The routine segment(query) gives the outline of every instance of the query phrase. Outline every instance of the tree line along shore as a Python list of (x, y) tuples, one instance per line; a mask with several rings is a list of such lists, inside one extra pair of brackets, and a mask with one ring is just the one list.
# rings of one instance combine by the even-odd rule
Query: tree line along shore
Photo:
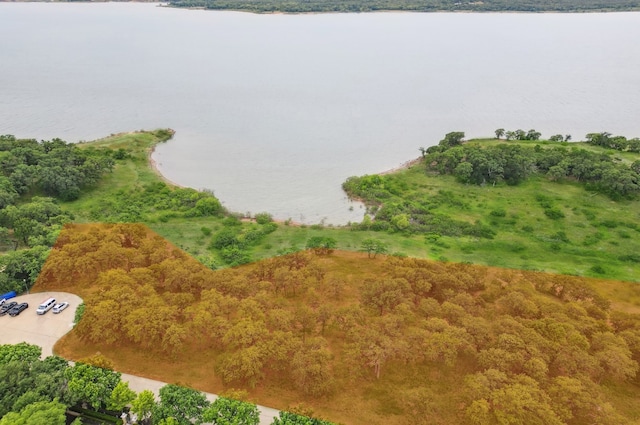
[(391, 11), (422, 12), (593, 12), (616, 11), (634, 11), (640, 9), (640, 2), (636, 0), (511, 0), (458, 1), (436, 0), (297, 0), (290, 1), (273, 0), (169, 0), (168, 5), (172, 7), (205, 9), (210, 10), (231, 10), (246, 11), (256, 13), (353, 13)]

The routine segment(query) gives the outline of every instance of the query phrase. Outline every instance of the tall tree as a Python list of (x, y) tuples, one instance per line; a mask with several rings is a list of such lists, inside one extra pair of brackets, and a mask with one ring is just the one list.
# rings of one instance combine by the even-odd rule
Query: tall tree
[(248, 402), (222, 397), (218, 397), (209, 407), (205, 408), (202, 414), (202, 422), (217, 425), (258, 425), (260, 422), (259, 412), (256, 405)]
[(155, 409), (153, 415), (154, 420), (163, 420), (171, 417), (175, 419), (178, 425), (192, 425), (193, 422), (201, 421), (203, 409), (209, 406), (209, 403), (202, 392), (192, 389), (172, 384), (168, 384), (159, 390), (160, 400)]

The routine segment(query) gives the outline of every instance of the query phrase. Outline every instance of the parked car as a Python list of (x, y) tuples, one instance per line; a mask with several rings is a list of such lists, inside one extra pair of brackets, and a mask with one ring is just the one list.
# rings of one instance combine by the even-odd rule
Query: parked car
[(56, 302), (56, 298), (49, 298), (45, 300), (38, 306), (36, 312), (38, 315), (42, 315), (46, 313), (48, 311), (54, 306)]
[(28, 308), (28, 303), (24, 302), (26, 303), (22, 303), (15, 306), (9, 311), (9, 315), (13, 317), (14, 317), (18, 315), (24, 310), (27, 308)]
[(69, 303), (67, 302), (63, 302), (55, 305), (54, 306), (52, 310), (53, 314), (57, 314), (61, 312), (69, 306)]
[(13, 301), (12, 302), (6, 303), (0, 307), (0, 316), (7, 314), (10, 310), (18, 304), (17, 302)]

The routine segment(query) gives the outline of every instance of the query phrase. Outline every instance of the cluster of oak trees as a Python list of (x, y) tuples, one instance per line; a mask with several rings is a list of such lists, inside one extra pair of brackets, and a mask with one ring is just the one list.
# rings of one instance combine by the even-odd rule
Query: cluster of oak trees
[[(449, 133), (438, 145), (426, 149), (424, 153), (425, 161), (428, 170), (455, 175), (460, 182), (478, 184), (496, 184), (504, 181), (508, 184), (517, 184), (534, 174), (542, 174), (554, 181), (569, 178), (588, 184), (588, 188), (602, 192), (615, 199), (622, 198), (635, 198), (640, 192), (640, 159), (631, 164), (621, 163), (614, 158), (603, 153), (595, 153), (588, 150), (563, 146), (546, 149), (539, 145), (532, 148), (519, 145), (506, 144), (482, 146), (478, 144), (462, 144), (463, 133)], [(607, 133), (587, 135), (589, 143), (605, 147), (617, 146), (619, 150), (628, 150), (635, 140), (628, 141), (623, 137), (610, 138)], [(461, 137), (454, 138), (452, 143), (452, 135), (461, 134)]]
[[(81, 189), (95, 185), (104, 173), (110, 172), (114, 164), (113, 156), (106, 151), (96, 150), (82, 150), (59, 139), (39, 142), (33, 139), (18, 139), (10, 135), (0, 135), (0, 250), (10, 251), (0, 258), (0, 269), (5, 270), (0, 276), (0, 291), (21, 291), (29, 288), (35, 280), (46, 257), (49, 248), (54, 242), (63, 224), (73, 220), (72, 216), (62, 211), (55, 199), (72, 200), (79, 196)], [(22, 198), (29, 194), (35, 193), (47, 196), (32, 196), (26, 203)]]
[[(400, 367), (409, 374), (432, 367), (455, 375), (460, 364), (465, 372), (460, 378), (463, 409), (455, 414), (459, 423), (624, 424), (627, 420), (607, 399), (601, 383), (635, 381), (640, 353), (640, 317), (611, 311), (607, 301), (598, 296), (582, 277), (488, 269), (480, 266), (391, 257), (381, 260), (342, 258), (339, 254), (300, 252), (233, 269), (212, 272), (138, 225), (114, 225), (65, 228), (40, 275), (39, 288), (85, 291), (86, 311), (76, 330), (87, 341), (104, 349), (130, 343), (147, 351), (168, 355), (179, 361), (182, 351), (208, 352), (215, 361), (215, 373), (227, 386), (251, 388), (275, 379), (310, 399), (340, 397), (340, 387), (353, 379), (363, 384), (385, 378), (387, 373)], [(408, 406), (404, 414), (419, 422), (429, 408), (429, 403), (405, 401), (448, 396), (431, 394), (418, 378), (394, 392), (400, 405)]]
[[(57, 139), (39, 142), (34, 139), (18, 139), (10, 135), (0, 135), (0, 251), (7, 251), (6, 255), (0, 256), (0, 291), (22, 291), (31, 287), (63, 225), (74, 220), (73, 215), (63, 211), (58, 202), (75, 200), (85, 191), (94, 187), (106, 173), (110, 173), (117, 164), (128, 160), (147, 161), (146, 152), (138, 152), (140, 158), (134, 158), (123, 149), (84, 147)], [(174, 217), (219, 216), (225, 212), (220, 202), (212, 193), (188, 188), (170, 188), (164, 181), (118, 191), (112, 196), (104, 196), (87, 208), (86, 217), (93, 220), (110, 222), (164, 220)], [(172, 134), (167, 130), (157, 130), (152, 133), (159, 140), (167, 140)]]
[(0, 185), (0, 208), (10, 205), (21, 195), (35, 188), (41, 190), (44, 194), (64, 200), (72, 200), (77, 199), (82, 188), (96, 184), (104, 173), (111, 171), (114, 165), (114, 160), (110, 150), (89, 150), (81, 149), (60, 139), (39, 142), (34, 139), (18, 139), (10, 135), (0, 135), (0, 167), (2, 174)]
[[(455, 176), (460, 183), (477, 185), (518, 184), (533, 176), (540, 175), (553, 182), (574, 181), (582, 183), (586, 189), (602, 193), (615, 200), (636, 199), (640, 193), (640, 159), (628, 163), (606, 153), (599, 153), (580, 148), (554, 145), (546, 146), (541, 145), (531, 146), (509, 143), (494, 144), (464, 143), (464, 132), (450, 132), (437, 145), (421, 150), (427, 172)], [(457, 220), (436, 212), (434, 201), (411, 195), (411, 190), (406, 183), (392, 175), (367, 175), (358, 177), (350, 177), (343, 184), (343, 189), (353, 198), (361, 199), (370, 206), (369, 210), (375, 218), (352, 227), (366, 229), (416, 233), (434, 232), (443, 235), (455, 236), (464, 235), (491, 238), (496, 234), (490, 228), (480, 223), (470, 223)], [(610, 137), (607, 132), (587, 135), (589, 143), (609, 148), (634, 152), (636, 139), (627, 140), (623, 137)], [(520, 130), (522, 140), (537, 140), (539, 133), (532, 130), (526, 133)]]
[[(636, 138), (628, 139), (623, 136), (613, 136), (611, 133), (605, 132), (599, 133), (590, 133), (586, 135), (586, 141), (590, 144), (620, 151), (625, 151), (629, 152), (640, 153), (640, 138)], [(640, 167), (640, 161), (635, 163), (636, 167)]]

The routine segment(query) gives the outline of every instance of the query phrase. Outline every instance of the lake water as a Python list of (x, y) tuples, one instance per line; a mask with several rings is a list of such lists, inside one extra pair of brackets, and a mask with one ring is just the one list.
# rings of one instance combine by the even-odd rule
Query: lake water
[(419, 155), (419, 148), (436, 144), (448, 131), (465, 131), (468, 137), (491, 136), (496, 128), (538, 130), (545, 136), (570, 133), (576, 141), (589, 132), (606, 131), (631, 137), (640, 136), (640, 13), (578, 14), (438, 14), (397, 13), (297, 15), (255, 15), (244, 13), (180, 10), (135, 3), (66, 4), (35, 3), (0, 3), (0, 133), (42, 139), (57, 137), (70, 141), (89, 140), (124, 131), (170, 127), (177, 131), (173, 140), (157, 149), (154, 157), (166, 178), (189, 187), (211, 189), (230, 210), (241, 212), (270, 212), (277, 218), (312, 223), (342, 224), (360, 220), (364, 211), (358, 203), (349, 203), (339, 185), (349, 176), (385, 171)]

